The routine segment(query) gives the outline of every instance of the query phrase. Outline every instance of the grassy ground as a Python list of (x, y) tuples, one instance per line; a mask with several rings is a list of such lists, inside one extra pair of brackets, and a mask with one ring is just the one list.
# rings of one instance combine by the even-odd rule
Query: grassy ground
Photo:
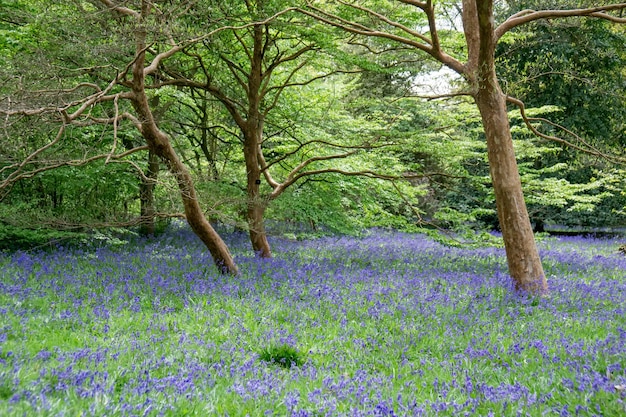
[(25, 252), (0, 255), (0, 415), (205, 416), (383, 416), (544, 415), (617, 416), (626, 414), (626, 259), (617, 253), (618, 241), (569, 238), (545, 239), (540, 245), (551, 288), (551, 297), (537, 299), (515, 295), (510, 286), (502, 250), (447, 248), (417, 235), (375, 233), (366, 239), (330, 238), (301, 242), (274, 240), (275, 260), (259, 260), (249, 256), (245, 236), (228, 237), (242, 272), (238, 277), (218, 276), (207, 253), (187, 230), (180, 228), (155, 240), (107, 247), (39, 253)]

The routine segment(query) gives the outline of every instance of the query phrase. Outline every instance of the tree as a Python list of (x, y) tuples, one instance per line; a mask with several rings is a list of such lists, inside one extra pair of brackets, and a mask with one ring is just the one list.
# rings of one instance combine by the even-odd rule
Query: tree
[[(241, 131), (248, 197), (247, 216), (254, 250), (262, 256), (271, 256), (263, 224), (263, 214), (268, 203), (302, 178), (328, 172), (353, 174), (323, 163), (347, 157), (372, 146), (368, 138), (353, 139), (364, 134), (362, 127), (351, 137), (344, 135), (344, 142), (316, 138), (304, 140), (290, 133), (276, 124), (272, 127), (279, 132), (268, 139), (263, 135), (269, 113), (278, 106), (288, 87), (305, 86), (332, 73), (309, 67), (299, 60), (315, 50), (313, 42), (292, 28), (299, 26), (297, 21), (273, 22), (277, 17), (290, 9), (266, 10), (263, 2), (224, 6), (216, 2), (189, 3), (183, 15), (174, 8), (156, 7), (146, 2), (122, 5), (112, 1), (92, 1), (93, 10), (77, 9), (87, 19), (101, 14), (108, 19), (93, 19), (103, 30), (114, 34), (123, 48), (105, 57), (116, 65), (117, 73), (107, 66), (97, 66), (97, 57), (91, 57), (92, 62), (70, 61), (71, 70), (78, 66), (79, 77), (69, 76), (66, 94), (73, 93), (71, 106), (46, 105), (40, 112), (53, 115), (71, 109), (73, 113), (64, 121), (71, 126), (103, 125), (112, 130), (111, 152), (95, 156), (110, 162), (144, 149), (131, 145), (124, 154), (115, 154), (120, 131), (130, 124), (137, 128), (151, 153), (161, 158), (178, 181), (187, 219), (212, 252), (219, 265), (228, 264), (229, 256), (201, 212), (192, 178), (172, 146), (170, 132), (175, 124), (159, 120), (158, 98), (174, 90), (200, 105), (187, 108), (195, 114), (193, 123), (205, 134), (208, 130), (207, 113), (202, 107), (210, 94), (224, 105)], [(142, 203), (150, 200), (156, 170), (152, 161), (141, 175), (144, 181), (141, 192)], [(209, 148), (206, 136), (201, 136), (199, 144), (210, 165), (214, 165), (215, 150)], [(84, 99), (72, 85), (72, 81), (82, 88), (93, 88), (97, 92)], [(22, 168), (18, 162), (6, 185), (18, 180)], [(15, 116), (31, 114), (29, 110), (14, 110), (8, 107), (4, 113)], [(277, 145), (279, 137), (293, 139), (292, 146)], [(206, 8), (216, 12), (212, 17), (220, 23), (205, 20)], [(102, 38), (95, 34), (94, 49), (101, 49)], [(269, 184), (270, 191), (261, 192), (263, 179)], [(151, 216), (152, 210), (146, 205), (141, 215)], [(271, 147), (270, 158), (265, 158), (263, 147)], [(41, 148), (42, 153), (54, 147), (53, 143)], [(73, 14), (72, 2), (63, 5)], [(51, 88), (52, 95), (58, 95), (58, 89)], [(82, 76), (90, 81), (78, 82)], [(92, 108), (100, 112), (96, 118)], [(42, 154), (37, 150), (33, 158)], [(133, 107), (124, 107), (126, 101)]]
[[(208, 93), (222, 104), (238, 128), (245, 167), (247, 201), (245, 211), (253, 250), (261, 257), (271, 257), (271, 250), (265, 230), (264, 217), (268, 205), (301, 179), (310, 176), (333, 172), (354, 175), (355, 171), (347, 172), (324, 163), (349, 157), (363, 150), (378, 146), (372, 142), (381, 142), (384, 135), (360, 131), (362, 137), (357, 140), (346, 132), (342, 140), (308, 137), (297, 131), (296, 120), (274, 115), (282, 112), (281, 105), (288, 90), (296, 88), (302, 89), (330, 76), (347, 71), (335, 68), (318, 44), (323, 42), (302, 21), (300, 14), (285, 14), (289, 10), (283, 2), (247, 1), (224, 8), (216, 4), (212, 9), (221, 12), (220, 21), (245, 25), (223, 30), (209, 42), (192, 44), (184, 50), (187, 57), (163, 64), (159, 72), (160, 84)], [(193, 93), (199, 100), (195, 107), (200, 109), (205, 98)], [(325, 45), (327, 53), (335, 50), (329, 45)]]
[[(195, 44), (184, 50), (190, 59), (162, 66), (162, 84), (188, 88), (192, 91), (205, 91), (221, 103), (231, 116), (241, 133), (241, 142), (245, 166), (247, 203), (245, 209), (252, 249), (261, 257), (272, 257), (271, 251), (264, 225), (264, 215), (269, 202), (279, 197), (285, 190), (304, 177), (329, 172), (328, 168), (305, 171), (313, 164), (346, 157), (367, 146), (362, 143), (354, 146), (312, 139), (304, 141), (299, 138), (291, 138), (286, 133), (290, 126), (280, 126), (280, 122), (274, 124), (273, 130), (283, 133), (281, 140), (296, 142), (294, 148), (281, 155), (273, 154), (277, 159), (266, 158), (264, 151), (272, 145), (266, 136), (267, 123), (273, 112), (279, 108), (280, 102), (287, 89), (305, 86), (339, 71), (328, 68), (328, 59), (324, 62), (320, 57), (322, 52), (308, 31), (300, 29), (299, 14), (281, 20), (269, 18), (280, 12), (281, 2), (247, 1), (224, 9), (216, 5), (212, 9), (224, 11), (221, 19), (232, 22), (247, 22), (244, 27), (233, 27), (219, 33), (211, 43)], [(272, 167), (290, 157), (300, 156), (317, 146), (339, 150), (333, 153), (318, 152), (300, 161), (280, 180), (272, 174)], [(270, 186), (271, 192), (263, 191), (263, 182)], [(282, 11), (289, 10), (285, 5)]]
[[(226, 245), (207, 220), (199, 204), (191, 175), (176, 153), (167, 134), (160, 129), (151, 108), (146, 78), (154, 76), (162, 61), (181, 51), (186, 46), (206, 38), (211, 34), (189, 39), (178, 33), (181, 39), (175, 40), (173, 30), (179, 30), (181, 26), (167, 26), (167, 20), (182, 16), (197, 6), (193, 1), (184, 12), (176, 11), (166, 14), (148, 0), (135, 3), (136, 9), (120, 5), (110, 0), (93, 1), (83, 4), (58, 5), (65, 12), (71, 12), (70, 19), (80, 15), (86, 18), (96, 16), (103, 11), (110, 19), (97, 21), (101, 29), (116, 31), (123, 41), (132, 43), (124, 47), (114, 56), (106, 56), (122, 67), (102, 66), (90, 61), (89, 66), (71, 59), (69, 72), (77, 75), (70, 79), (74, 86), (36, 94), (30, 97), (33, 101), (15, 104), (11, 99), (4, 100), (0, 111), (8, 117), (25, 117), (46, 115), (50, 122), (55, 121), (60, 125), (55, 138), (32, 152), (21, 161), (8, 164), (3, 169), (5, 174), (0, 188), (11, 187), (17, 180), (57, 167), (53, 164), (30, 170), (32, 163), (59, 145), (66, 136), (66, 131), (73, 126), (82, 127), (97, 125), (104, 125), (112, 128), (113, 143), (110, 152), (81, 160), (60, 162), (57, 166), (88, 163), (94, 160), (120, 160), (131, 154), (148, 149), (162, 160), (176, 179), (183, 204), (186, 218), (192, 229), (208, 248), (218, 268), (223, 272), (236, 273), (237, 268)], [(129, 120), (139, 132), (148, 146), (134, 148), (121, 153), (117, 152), (118, 130), (121, 124)], [(151, 42), (158, 43), (162, 34), (167, 39), (161, 53), (153, 49)], [(97, 49), (94, 54), (86, 54), (81, 59), (97, 61), (99, 57)], [(133, 110), (122, 107), (124, 101), (129, 102)], [(102, 46), (101, 40), (107, 38), (103, 36), (96, 41), (96, 46)], [(91, 90), (91, 94), (80, 96), (80, 91)], [(42, 102), (39, 107), (33, 108), (35, 100)], [(90, 46), (89, 39), (85, 39), (85, 46)], [(60, 25), (61, 30), (70, 30)], [(74, 45), (62, 44), (69, 47)]]
[[(529, 108), (548, 105), (553, 107), (549, 115), (534, 114), (534, 125), (544, 132), (557, 132), (556, 123), (577, 135), (568, 135), (578, 146), (587, 143), (603, 153), (623, 154), (626, 141), (626, 98), (623, 93), (626, 82), (626, 38), (621, 28), (606, 20), (569, 18), (549, 21), (537, 21), (509, 33), (499, 44), (496, 50), (498, 73), (507, 94), (517, 97)], [(609, 191), (613, 188), (613, 164), (604, 157), (582, 153), (558, 143), (547, 144), (540, 138), (530, 139), (540, 148), (552, 147), (550, 153), (537, 153), (534, 159), (527, 158), (525, 169), (534, 171), (538, 182), (562, 186), (556, 182), (554, 166), (560, 165), (559, 182), (566, 181), (580, 190), (588, 189), (579, 197), (597, 199), (604, 195), (603, 201), (593, 207), (581, 200), (567, 210), (549, 209), (549, 203), (560, 206), (564, 200), (559, 198), (549, 200), (541, 198), (538, 204), (531, 204), (531, 216), (539, 226), (545, 220), (567, 225), (596, 226), (622, 226), (624, 219), (611, 209), (625, 205), (618, 191), (608, 195), (594, 186), (603, 182)], [(537, 6), (539, 1), (507, 2), (509, 14)], [(535, 191), (558, 190), (554, 187), (540, 186)]]
[[(578, 16), (587, 16), (621, 23), (625, 20), (612, 15), (611, 11), (626, 9), (626, 4), (616, 4), (584, 9), (558, 10), (526, 10), (510, 16), (498, 26), (494, 20), (494, 1), (463, 0), (461, 10), (464, 38), (464, 51), (458, 49), (455, 36), (439, 29), (434, 2), (413, 0), (355, 2), (339, 1), (310, 1), (300, 11), (322, 22), (359, 36), (379, 38), (409, 46), (446, 66), (462, 76), (466, 84), (466, 89), (458, 94), (471, 95), (481, 115), (486, 138), (490, 173), (495, 195), (498, 217), (503, 235), (510, 275), (518, 289), (534, 293), (547, 292), (547, 283), (534, 238), (532, 229), (522, 191), (507, 112), (507, 95), (503, 93), (497, 76), (495, 54), (497, 44), (504, 34), (521, 25), (538, 20)], [(407, 20), (394, 14), (398, 10), (405, 14), (412, 10), (423, 16), (424, 34), (417, 25), (411, 26), (404, 24)]]

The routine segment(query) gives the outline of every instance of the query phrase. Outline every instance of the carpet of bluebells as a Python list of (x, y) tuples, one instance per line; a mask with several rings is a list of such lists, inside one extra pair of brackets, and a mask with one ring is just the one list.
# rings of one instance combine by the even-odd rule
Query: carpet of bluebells
[[(626, 416), (626, 257), (616, 251), (621, 242), (615, 239), (545, 238), (540, 244), (551, 295), (539, 298), (514, 293), (511, 285), (502, 248), (465, 249), (443, 246), (423, 236), (374, 231), (366, 238), (335, 237), (301, 241), (271, 239), (276, 258), (264, 261), (251, 255), (245, 235), (226, 235), (242, 273), (235, 277), (218, 275), (207, 252), (188, 230), (179, 226), (156, 239), (78, 248), (0, 254), (0, 416), (91, 416), (476, 416)], [(261, 354), (287, 348), (299, 358), (298, 366), (286, 366)]]

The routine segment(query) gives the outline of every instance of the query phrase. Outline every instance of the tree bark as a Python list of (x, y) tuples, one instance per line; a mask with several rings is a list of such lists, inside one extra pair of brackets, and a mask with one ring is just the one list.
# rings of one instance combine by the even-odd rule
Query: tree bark
[(494, 189), (498, 216), (502, 232), (510, 275), (517, 289), (534, 293), (542, 293), (547, 291), (547, 283), (533, 234), (532, 227), (523, 195), (520, 176), (517, 165), (506, 107), (506, 97), (500, 88), (495, 69), (495, 51), (496, 39), (494, 34), (493, 1), (476, 0), (477, 19), (464, 19), (464, 23), (474, 20), (478, 25), (479, 43), (475, 83), (474, 99), (480, 112), (486, 137), (491, 177)]
[(159, 162), (158, 157), (154, 152), (150, 151), (148, 153), (148, 168), (145, 174), (147, 180), (142, 180), (140, 187), (140, 213), (141, 217), (140, 234), (146, 236), (150, 236), (155, 234), (155, 214), (154, 189), (155, 187), (159, 169)]
[(249, 234), (252, 247), (255, 252), (259, 257), (266, 258), (272, 257), (271, 251), (264, 225), (264, 215), (267, 203), (260, 192), (261, 174), (258, 157), (258, 133), (255, 129), (251, 129), (246, 136), (244, 147), (244, 156), (246, 165), (247, 179), (247, 207), (246, 211), (249, 230)]
[(547, 291), (547, 283), (535, 241), (523, 194), (513, 145), (505, 102), (505, 97), (498, 87), (495, 73), (493, 78), (481, 89), (476, 97), (476, 103), (480, 111), (486, 136), (491, 177), (494, 189), (498, 216), (506, 251), (509, 272), (517, 289), (535, 293), (541, 293)]
[(202, 241), (206, 245), (212, 256), (216, 265), (222, 273), (236, 274), (238, 271), (233, 259), (226, 245), (207, 220), (199, 204), (191, 175), (175, 153), (167, 135), (158, 129), (152, 117), (145, 94), (142, 90), (136, 90), (132, 103), (140, 118), (143, 136), (151, 150), (164, 161), (170, 171), (176, 178), (181, 195), (187, 221), (194, 232)]

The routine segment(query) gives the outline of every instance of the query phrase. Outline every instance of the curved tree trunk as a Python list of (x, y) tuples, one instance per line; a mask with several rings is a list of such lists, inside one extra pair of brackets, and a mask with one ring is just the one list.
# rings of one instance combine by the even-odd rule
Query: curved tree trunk
[(136, 91), (132, 102), (140, 117), (143, 136), (151, 150), (164, 161), (170, 171), (176, 178), (181, 195), (187, 221), (194, 232), (208, 248), (216, 264), (221, 272), (236, 274), (237, 268), (227, 246), (207, 220), (199, 204), (191, 175), (175, 153), (167, 135), (158, 129), (153, 119), (144, 93)]
[[(217, 266), (222, 273), (238, 273), (237, 268), (227, 246), (207, 220), (199, 204), (192, 177), (186, 167), (179, 158), (172, 146), (168, 136), (159, 129), (150, 108), (148, 99), (145, 92), (144, 75), (145, 52), (146, 48), (145, 40), (146, 30), (140, 26), (135, 32), (136, 38), (136, 58), (132, 69), (133, 78), (131, 84), (132, 92), (131, 101), (137, 113), (141, 132), (151, 151), (164, 161), (171, 173), (175, 176), (181, 195), (187, 220), (194, 233), (199, 237), (209, 250)], [(148, 12), (149, 7), (147, 2), (142, 2), (142, 16)]]

